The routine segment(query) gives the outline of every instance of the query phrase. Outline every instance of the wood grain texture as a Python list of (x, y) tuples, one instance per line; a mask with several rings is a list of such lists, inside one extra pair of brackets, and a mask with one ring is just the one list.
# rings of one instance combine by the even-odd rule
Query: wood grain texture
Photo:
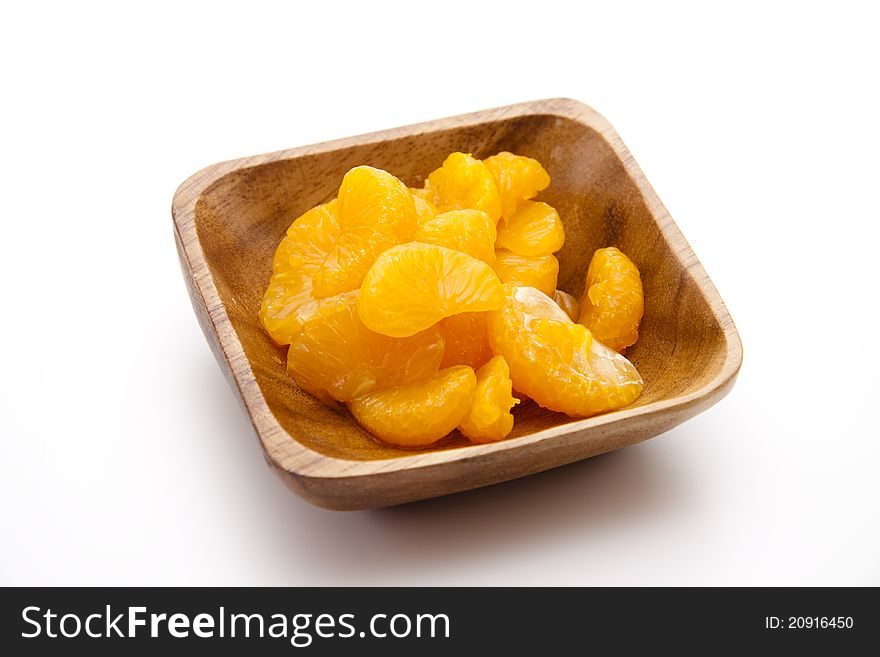
[[(293, 490), (315, 504), (334, 509), (356, 509), (396, 504), (473, 488), (531, 474), (636, 443), (666, 431), (714, 404), (732, 388), (743, 355), (735, 325), (706, 273), (613, 128), (594, 110), (574, 100), (555, 99), (519, 104), (341, 140), (215, 164), (193, 175), (177, 189), (172, 208), (178, 252), (193, 305), (207, 340), (250, 419), (270, 465)], [(538, 197), (556, 206), (565, 225), (566, 241), (560, 254), (559, 287), (580, 297), (588, 262), (596, 247), (617, 246), (639, 266), (645, 287), (646, 309), (638, 343), (626, 352), (646, 381), (644, 392), (634, 406), (590, 419), (574, 420), (528, 403), (517, 409), (512, 438), (492, 445), (471, 445), (456, 432), (431, 451), (414, 452), (378, 444), (342, 409), (330, 409), (297, 388), (285, 373), (285, 350), (275, 346), (259, 326), (258, 312), (275, 248), (292, 220), (310, 207), (333, 197), (346, 170), (361, 163), (383, 168), (415, 187), (453, 151), (471, 152), (479, 159), (505, 149), (540, 160), (553, 178), (550, 188)]]

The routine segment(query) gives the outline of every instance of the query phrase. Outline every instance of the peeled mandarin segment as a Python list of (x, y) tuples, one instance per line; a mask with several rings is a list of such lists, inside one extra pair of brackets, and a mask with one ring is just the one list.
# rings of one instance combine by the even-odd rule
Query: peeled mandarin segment
[(556, 288), (559, 268), (558, 260), (553, 255), (537, 256), (522, 256), (507, 250), (496, 250), (496, 258), (494, 269), (503, 283), (514, 283), (525, 286), (534, 287), (548, 295), (552, 295)]
[(579, 304), (576, 298), (572, 295), (566, 292), (556, 289), (553, 294), (552, 297), (559, 307), (565, 311), (572, 321), (578, 321), (579, 315)]
[(338, 217), (338, 208), (337, 199), (317, 206), (304, 213), (291, 224), (282, 243), (290, 242), (290, 253), (287, 261), (290, 266), (309, 265), (315, 267), (322, 265), (328, 256), (334, 249), (340, 236), (340, 227)]
[(470, 154), (452, 153), (446, 159), (441, 167), (430, 174), (424, 187), (432, 194), (432, 202), (441, 213), (451, 210), (472, 209), (485, 211), (496, 224), (501, 215), (501, 200), (491, 172), (484, 163), (474, 158)]
[(483, 161), (492, 174), (501, 198), (502, 216), (507, 218), (512, 216), (521, 202), (532, 198), (540, 191), (548, 187), (550, 183), (550, 176), (538, 161), (528, 157), (515, 155), (509, 152), (502, 152), (488, 158)]
[(596, 338), (610, 348), (622, 352), (638, 340), (638, 328), (644, 312), (643, 288), (638, 268), (630, 259), (614, 246), (596, 250), (591, 260), (586, 277), (585, 290), (581, 300), (579, 322), (591, 330)]
[(455, 210), (439, 214), (421, 225), (415, 236), (416, 241), (445, 247), (463, 252), (490, 264), (495, 260), (494, 246), (496, 238), (496, 227), (494, 222), (485, 212), (478, 210)]
[(416, 187), (409, 188), (412, 195), (428, 202), (429, 202), (433, 208), (434, 194), (431, 190), (424, 187), (420, 188)]
[(312, 276), (314, 270), (290, 269), (274, 273), (265, 292), (261, 303), (260, 316), (261, 324), (274, 342), (280, 345), (288, 345), (301, 330), (304, 320), (314, 312), (318, 304), (312, 293)]
[(515, 284), (504, 284), (505, 304), (504, 309), (510, 310), (511, 304), (513, 309), (521, 318), (527, 327), (531, 326), (534, 321), (541, 319), (554, 320), (561, 323), (570, 323), (571, 321), (566, 314), (550, 297), (536, 289), (525, 286), (519, 286)]
[(563, 225), (556, 210), (545, 202), (523, 201), (512, 216), (502, 219), (498, 227), (497, 246), (523, 256), (538, 256), (551, 254), (561, 249), (565, 238)]
[(290, 261), (293, 254), (297, 247), (296, 242), (285, 234), (275, 252), (273, 259), (273, 273), (281, 271), (288, 271), (292, 266)]
[(529, 328), (535, 338), (541, 340), (552, 347), (561, 361), (568, 363), (572, 362), (581, 344), (588, 350), (592, 339), (590, 332), (581, 325), (569, 321), (563, 322), (557, 320), (540, 318), (530, 321)]
[(321, 264), (335, 245), (339, 235), (339, 228), (336, 213), (337, 203), (335, 199), (328, 203), (316, 206), (299, 217), (291, 224), (276, 251), (273, 261), (273, 272), (284, 271), (303, 264), (317, 266)]
[(438, 328), (433, 327), (407, 338), (392, 338), (372, 332), (363, 325), (357, 311), (358, 290), (323, 300), (317, 311), (305, 323), (290, 345), (287, 365), (290, 376), (301, 388), (321, 398), (326, 395), (340, 401), (350, 401), (366, 393), (389, 386), (409, 384), (426, 378), (437, 372), (444, 352), (444, 339)]
[(349, 410), (360, 424), (378, 438), (394, 445), (406, 447), (422, 447), (432, 444), (445, 436), (458, 426), (470, 409), (476, 385), (476, 377), (473, 370), (465, 365), (442, 370), (427, 380), (416, 384), (390, 387), (358, 397), (349, 404)]
[(512, 384), (508, 365), (502, 356), (495, 356), (480, 368), (476, 373), (476, 387), (472, 404), (459, 428), (463, 434), (473, 442), (480, 443), (497, 441), (506, 437), (512, 430), (514, 419), (510, 411), (520, 401), (512, 395)]
[(502, 285), (494, 271), (485, 263), (464, 253), (435, 245), (414, 242), (390, 248), (379, 256), (364, 278), (358, 305), (360, 316), (366, 326), (372, 330), (393, 337), (405, 337), (430, 327), (445, 317), (463, 312), (478, 312), (500, 308), (504, 301)]
[(642, 380), (635, 368), (626, 358), (608, 348), (592, 336), (586, 327), (575, 323), (548, 297), (536, 289), (505, 284), (506, 303), (502, 309), (488, 313), (489, 341), (495, 353), (504, 357), (509, 366), (513, 385), (543, 407), (577, 417), (584, 417), (630, 405), (640, 395), (643, 385)]
[(333, 201), (317, 206), (304, 213), (292, 223), (277, 249), (273, 261), (273, 273), (262, 300), (260, 314), (261, 323), (272, 339), (280, 345), (288, 344), (301, 329), (303, 321), (313, 313), (318, 305), (313, 288), (313, 277), (335, 244), (339, 234), (339, 228), (336, 213), (337, 202)]
[(413, 198), (417, 218), (417, 222), (419, 226), (434, 218), (437, 214), (437, 210), (430, 201), (424, 197), (425, 190), (419, 190), (410, 188)]
[(338, 192), (338, 215), (343, 238), (353, 236), (362, 238), (371, 236), (377, 231), (401, 239), (409, 239), (416, 229), (414, 202), (408, 188), (398, 179), (386, 171), (367, 166), (359, 166), (352, 169), (344, 176)]
[(358, 166), (346, 173), (339, 190), (337, 211), (339, 224), (339, 237), (315, 276), (314, 289), (316, 296), (323, 297), (357, 289), (370, 265), (381, 252), (394, 245), (410, 241), (418, 226), (418, 221), (413, 196), (402, 182), (387, 172), (367, 166)]
[(486, 321), (486, 312), (466, 312), (447, 317), (440, 321), (438, 325), (444, 337), (446, 347), (440, 367), (444, 368), (456, 365), (467, 365), (475, 369), (486, 363), (493, 355), (488, 340)]

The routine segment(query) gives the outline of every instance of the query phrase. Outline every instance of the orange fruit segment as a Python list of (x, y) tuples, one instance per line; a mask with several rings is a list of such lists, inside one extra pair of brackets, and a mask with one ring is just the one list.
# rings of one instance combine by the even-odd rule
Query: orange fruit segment
[(336, 400), (347, 402), (374, 390), (394, 385), (404, 385), (424, 379), (437, 372), (444, 352), (444, 339), (438, 327), (433, 327), (406, 338), (393, 338), (375, 333), (363, 325), (357, 311), (358, 290), (324, 300), (314, 314), (304, 322), (302, 329), (293, 339), (288, 350), (287, 368), (292, 379), (303, 389), (320, 398), (330, 397)]
[(277, 248), (273, 257), (273, 263), (272, 267), (273, 273), (281, 271), (288, 271), (291, 267), (290, 260), (293, 253), (296, 248), (296, 244), (289, 236), (285, 235), (282, 239)]
[(420, 226), (434, 217), (438, 213), (430, 199), (434, 196), (427, 190), (414, 188), (410, 188), (414, 203), (418, 225)]
[(318, 305), (313, 288), (313, 277), (335, 244), (339, 234), (337, 215), (337, 201), (333, 201), (311, 208), (292, 223), (276, 250), (273, 260), (273, 272), (261, 303), (260, 318), (262, 325), (273, 340), (280, 345), (288, 344), (299, 331), (304, 320), (314, 312)]
[(425, 447), (444, 437), (460, 424), (470, 409), (476, 386), (476, 377), (473, 370), (466, 366), (455, 366), (441, 371), (424, 381), (414, 384), (391, 387), (361, 396), (349, 403), (349, 411), (361, 425), (381, 440), (394, 445), (405, 447)]
[(496, 224), (501, 215), (501, 200), (491, 172), (484, 163), (468, 154), (455, 152), (449, 155), (441, 167), (430, 173), (424, 187), (430, 192), (433, 205), (442, 213), (451, 210), (472, 209), (485, 211)]
[(445, 338), (445, 351), (440, 367), (444, 368), (456, 365), (467, 365), (475, 369), (486, 363), (493, 355), (488, 340), (486, 320), (486, 312), (466, 312), (447, 317), (440, 321), (438, 325)]
[(552, 297), (559, 307), (565, 311), (572, 321), (578, 321), (579, 315), (579, 304), (576, 298), (572, 295), (566, 292), (556, 289), (553, 294)]
[(424, 188), (414, 188), (409, 188), (412, 195), (430, 203), (429, 204), (433, 207), (434, 194), (433, 194), (432, 190)]
[(596, 338), (612, 349), (622, 352), (638, 340), (638, 328), (644, 312), (643, 288), (638, 268), (628, 257), (615, 247), (597, 249), (592, 258), (587, 272), (584, 293), (581, 300), (579, 322), (591, 330)]
[(339, 228), (337, 214), (337, 201), (334, 199), (327, 203), (316, 206), (304, 213), (291, 224), (276, 250), (273, 260), (273, 272), (286, 271), (295, 266), (304, 265), (319, 266), (333, 247), (339, 235)]
[(339, 226), (339, 235), (334, 246), (327, 254), (315, 276), (314, 291), (316, 296), (323, 297), (357, 289), (370, 266), (378, 255), (391, 246), (410, 241), (418, 226), (415, 203), (409, 189), (398, 179), (385, 171), (367, 166), (360, 166), (352, 169), (345, 175), (339, 188), (337, 211)]
[(509, 365), (513, 385), (543, 407), (575, 417), (584, 417), (630, 405), (640, 395), (643, 385), (642, 380), (635, 368), (626, 358), (605, 346), (582, 325), (572, 322), (566, 313), (549, 297), (534, 288), (505, 284), (506, 303), (501, 309), (488, 313), (489, 340), (494, 353), (503, 356)]
[(487, 158), (483, 162), (491, 173), (496, 184), (501, 200), (501, 215), (507, 218), (512, 216), (521, 202), (532, 198), (540, 191), (548, 187), (550, 183), (550, 176), (537, 160), (523, 156), (519, 156), (509, 152), (502, 152)]
[[(340, 229), (337, 200), (334, 199), (327, 203), (319, 205), (307, 211), (291, 224), (282, 243), (279, 247), (279, 252), (285, 243), (289, 244), (286, 264), (291, 267), (303, 265), (317, 267), (321, 265), (335, 246), (340, 236)], [(276, 267), (283, 268), (278, 262), (278, 254), (276, 251)]]
[(496, 246), (524, 256), (539, 256), (552, 254), (561, 248), (565, 238), (563, 225), (556, 210), (551, 206), (543, 202), (523, 201), (519, 205), (515, 213), (502, 219), (498, 226)]
[(495, 271), (503, 283), (513, 283), (536, 288), (548, 295), (552, 295), (556, 288), (559, 268), (558, 260), (553, 255), (535, 256), (524, 256), (505, 250), (500, 249), (496, 251)]
[(467, 254), (440, 246), (415, 242), (390, 248), (379, 256), (364, 278), (358, 305), (360, 316), (366, 326), (372, 330), (393, 337), (407, 337), (431, 326), (445, 317), (463, 312), (478, 312), (500, 308), (505, 299), (500, 280), (489, 265)]
[(463, 252), (490, 264), (495, 260), (494, 246), (496, 238), (496, 224), (485, 212), (478, 210), (454, 210), (438, 214), (421, 225), (414, 238), (416, 241), (445, 247)]
[(273, 273), (261, 303), (260, 318), (262, 326), (277, 345), (288, 345), (301, 330), (304, 321), (315, 312), (318, 304), (312, 293), (312, 281), (313, 271), (297, 268)]
[(514, 419), (510, 410), (520, 401), (512, 395), (512, 384), (508, 365), (502, 356), (495, 356), (476, 371), (476, 386), (472, 403), (468, 412), (458, 429), (473, 442), (482, 443), (498, 441), (506, 437), (513, 428)]

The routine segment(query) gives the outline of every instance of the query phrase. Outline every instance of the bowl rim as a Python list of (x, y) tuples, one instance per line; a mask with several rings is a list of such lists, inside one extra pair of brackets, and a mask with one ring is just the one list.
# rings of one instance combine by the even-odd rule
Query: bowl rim
[[(557, 437), (671, 411), (711, 406), (729, 391), (741, 366), (743, 349), (736, 327), (722, 299), (688, 243), (616, 131), (604, 117), (588, 105), (570, 98), (552, 98), (509, 105), (303, 146), (225, 161), (210, 165), (191, 175), (177, 188), (172, 201), (172, 217), (178, 247), (192, 281), (192, 289), (205, 311), (231, 375), (230, 382), (244, 407), (271, 465), (297, 477), (328, 479), (357, 477), (425, 468), (516, 450)], [(576, 121), (596, 131), (612, 149), (639, 190), (662, 235), (680, 266), (691, 275), (709, 306), (725, 338), (724, 360), (712, 380), (690, 393), (563, 424), (502, 441), (439, 451), (421, 451), (390, 458), (371, 460), (346, 459), (324, 454), (308, 447), (284, 429), (271, 411), (257, 383), (249, 361), (217, 290), (198, 237), (195, 222), (195, 207), (202, 194), (221, 179), (234, 172), (276, 161), (329, 152), (357, 145), (370, 145), (388, 140), (479, 124), (530, 116), (556, 116)]]

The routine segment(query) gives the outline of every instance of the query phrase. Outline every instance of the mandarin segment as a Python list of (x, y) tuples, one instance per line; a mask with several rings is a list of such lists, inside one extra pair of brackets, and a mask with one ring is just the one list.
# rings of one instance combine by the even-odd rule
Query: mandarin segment
[(434, 196), (433, 192), (430, 189), (414, 187), (410, 187), (409, 189), (411, 193), (414, 197), (418, 197), (433, 204)]
[(339, 236), (315, 276), (314, 291), (317, 297), (329, 296), (359, 288), (365, 274), (377, 256), (389, 247), (410, 241), (418, 228), (418, 219), (412, 194), (402, 182), (387, 172), (367, 166), (352, 168), (345, 176), (339, 189), (337, 211), (339, 226)]
[(622, 352), (638, 340), (638, 328), (644, 312), (643, 288), (638, 268), (628, 257), (615, 247), (597, 249), (592, 258), (587, 272), (584, 293), (581, 300), (579, 322), (591, 330), (596, 338), (612, 349)]
[(405, 447), (422, 447), (432, 444), (445, 436), (460, 424), (470, 409), (476, 386), (476, 377), (472, 368), (465, 366), (457, 366), (440, 371), (425, 381), (409, 385), (391, 387), (361, 396), (349, 403), (349, 410), (360, 424), (378, 438), (390, 444)]
[(496, 253), (494, 268), (502, 282), (516, 284), (536, 288), (548, 295), (552, 295), (557, 285), (559, 266), (558, 260), (553, 255), (535, 256), (523, 256), (507, 250), (499, 249)]
[(466, 253), (491, 265), (495, 259), (494, 245), (496, 238), (496, 227), (494, 222), (485, 212), (478, 210), (455, 210), (438, 214), (421, 225), (415, 236), (416, 241), (445, 247)]
[(337, 212), (343, 237), (350, 235), (362, 237), (376, 231), (393, 236), (399, 239), (406, 239), (414, 232), (416, 224), (414, 204), (408, 188), (398, 179), (386, 171), (368, 166), (358, 166), (350, 170), (343, 178), (337, 196), (338, 201)]
[(550, 184), (550, 177), (540, 162), (534, 159), (507, 152), (501, 152), (484, 160), (485, 164), (492, 174), (501, 199), (502, 217), (512, 217), (520, 203), (532, 198)]
[(578, 321), (579, 315), (579, 303), (574, 296), (566, 292), (556, 289), (553, 294), (552, 297), (559, 307), (565, 311), (572, 321)]
[(284, 235), (276, 250), (273, 258), (272, 269), (273, 273), (287, 271), (292, 267), (291, 258), (297, 247), (296, 242), (287, 235)]
[(318, 304), (313, 291), (313, 277), (339, 236), (335, 201), (317, 206), (304, 213), (291, 224), (276, 250), (273, 260), (273, 273), (261, 302), (260, 316), (261, 324), (273, 340), (280, 345), (288, 344), (299, 331), (304, 320), (314, 312)]
[(630, 405), (640, 395), (643, 385), (642, 380), (635, 368), (626, 358), (603, 345), (583, 326), (572, 321), (553, 300), (534, 288), (505, 284), (506, 302), (502, 309), (488, 313), (489, 340), (494, 352), (504, 357), (510, 368), (513, 385), (545, 408), (563, 412), (574, 417), (584, 417)]
[(303, 325), (302, 329), (293, 339), (289, 347), (287, 365), (290, 376), (303, 389), (317, 396), (327, 395), (339, 401), (350, 401), (368, 392), (394, 385), (404, 385), (425, 379), (437, 372), (444, 353), (444, 339), (438, 327), (433, 327), (406, 338), (393, 338), (373, 332), (363, 325), (357, 311), (358, 290), (323, 300), (318, 310)]
[(337, 200), (334, 199), (327, 203), (319, 205), (306, 212), (293, 222), (288, 229), (282, 243), (290, 242), (287, 264), (292, 267), (303, 265), (318, 267), (324, 262), (336, 245), (340, 236), (340, 229)]
[(552, 254), (561, 248), (565, 238), (563, 225), (556, 210), (551, 206), (543, 202), (523, 201), (512, 216), (502, 219), (498, 227), (496, 246), (523, 256), (539, 256)]
[(291, 269), (286, 271), (277, 272), (272, 275), (261, 302), (260, 317), (261, 324), (275, 343), (279, 345), (288, 345), (302, 329), (303, 322), (315, 312), (319, 302), (312, 296), (312, 271), (300, 269)]
[(437, 211), (431, 202), (425, 199), (421, 196), (414, 193), (413, 198), (418, 225), (421, 226), (432, 219), (437, 215)]
[(444, 337), (446, 346), (443, 359), (441, 363), (441, 368), (457, 365), (467, 365), (477, 369), (488, 361), (493, 355), (487, 337), (486, 312), (466, 312), (450, 316), (440, 321), (438, 325)]
[(441, 213), (451, 210), (472, 209), (485, 211), (496, 224), (501, 215), (501, 199), (491, 172), (484, 163), (468, 154), (455, 152), (449, 155), (441, 166), (429, 175), (424, 188), (430, 192), (433, 204)]
[(476, 387), (471, 407), (458, 429), (473, 442), (478, 443), (494, 442), (505, 438), (513, 428), (514, 418), (510, 410), (520, 401), (512, 395), (512, 384), (508, 365), (502, 356), (495, 356), (476, 371)]
[(393, 337), (406, 337), (431, 326), (445, 317), (463, 312), (478, 312), (500, 308), (505, 301), (500, 279), (486, 263), (462, 252), (434, 245), (414, 242), (390, 248), (377, 258), (364, 279), (358, 306), (361, 318), (366, 326), (375, 331)]
[(327, 203), (316, 206), (304, 213), (291, 224), (275, 252), (273, 260), (273, 272), (285, 271), (303, 264), (315, 267), (319, 266), (333, 247), (339, 234), (339, 228), (336, 210), (337, 204), (335, 199)]

